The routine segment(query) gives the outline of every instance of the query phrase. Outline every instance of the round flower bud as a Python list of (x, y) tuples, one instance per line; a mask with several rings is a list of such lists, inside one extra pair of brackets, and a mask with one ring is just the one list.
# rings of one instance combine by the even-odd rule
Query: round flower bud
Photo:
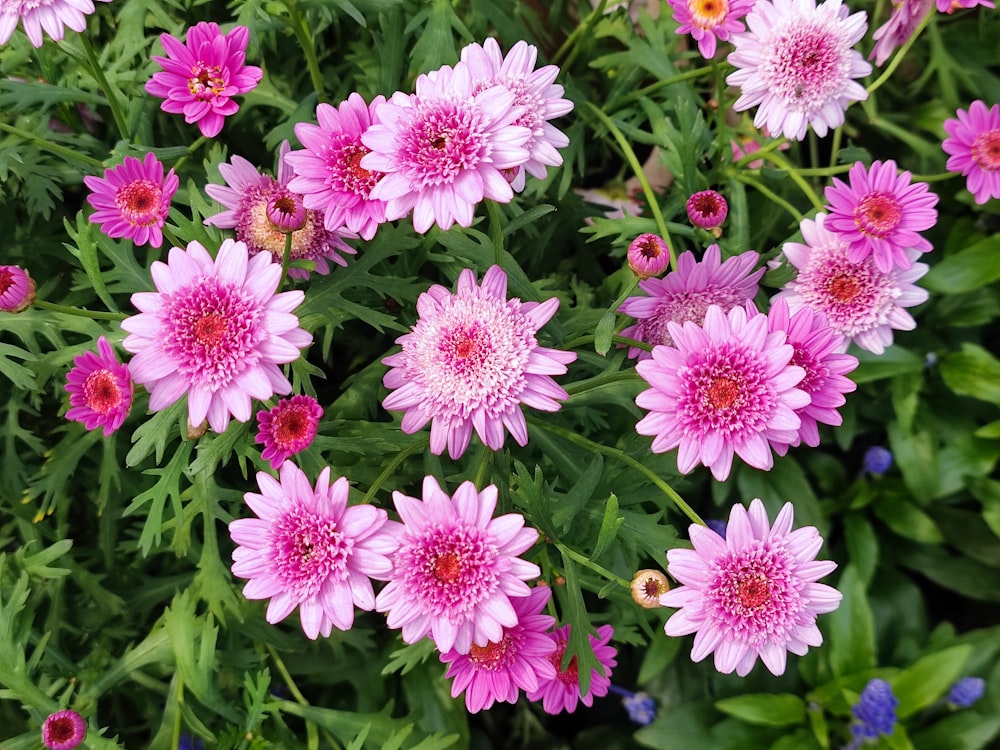
[(17, 266), (7, 265), (0, 265), (0, 310), (12, 313), (20, 313), (29, 307), (35, 299), (36, 285), (26, 270)]
[(278, 231), (285, 233), (292, 233), (302, 228), (306, 222), (307, 214), (301, 197), (289, 191), (285, 191), (270, 198), (266, 205), (266, 217)]
[(49, 750), (72, 750), (80, 745), (86, 737), (87, 731), (86, 723), (80, 714), (71, 710), (61, 710), (50, 715), (46, 718), (42, 726), (42, 744)]
[(628, 249), (627, 256), (629, 267), (641, 280), (660, 275), (668, 267), (670, 259), (669, 249), (665, 241), (656, 234), (647, 233), (640, 235), (633, 240)]
[(660, 571), (652, 569), (644, 569), (638, 571), (634, 576), (631, 583), (631, 591), (633, 600), (644, 608), (658, 608), (662, 606), (659, 599), (661, 594), (666, 593), (670, 587), (665, 574)]
[(714, 190), (704, 190), (691, 195), (686, 204), (686, 209), (690, 222), (695, 226), (709, 230), (719, 227), (724, 221), (728, 213), (728, 205), (724, 197)]

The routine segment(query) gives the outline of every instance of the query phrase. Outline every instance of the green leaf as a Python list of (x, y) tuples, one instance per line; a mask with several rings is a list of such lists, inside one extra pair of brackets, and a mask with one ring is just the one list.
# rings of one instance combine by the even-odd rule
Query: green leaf
[(619, 505), (616, 495), (612, 493), (607, 502), (600, 529), (598, 540), (590, 557), (591, 561), (596, 561), (607, 549), (616, 536), (625, 519), (618, 515)]
[(937, 544), (943, 542), (943, 536), (934, 521), (925, 513), (910, 502), (898, 494), (881, 494), (873, 505), (874, 512), (888, 526), (899, 535), (915, 541), (930, 544)]
[(616, 314), (612, 311), (608, 311), (603, 314), (596, 327), (594, 346), (597, 353), (603, 355), (607, 354), (611, 346), (616, 320)]
[(879, 555), (879, 548), (878, 539), (871, 524), (860, 513), (850, 513), (844, 516), (844, 522), (849, 558), (856, 568), (861, 579), (867, 587), (870, 583), (878, 565)]
[(991, 283), (1000, 278), (1000, 235), (993, 235), (974, 244), (961, 252), (951, 255), (936, 263), (921, 280), (921, 285), (930, 290), (944, 294), (955, 294), (969, 291)]
[(990, 743), (1000, 734), (1000, 714), (985, 716), (976, 712), (966, 711), (938, 720), (929, 728), (914, 735), (913, 744), (917, 750), (938, 750), (942, 748), (949, 750), (981, 750), (988, 747), (996, 747)]
[(982, 513), (983, 519), (996, 536), (1000, 538), (1000, 482), (986, 478), (971, 480), (969, 485), (971, 493), (982, 502)]
[(779, 727), (795, 726), (804, 723), (806, 717), (804, 701), (799, 696), (788, 694), (748, 694), (720, 700), (715, 703), (716, 709), (752, 724)]
[(856, 352), (860, 365), (849, 375), (850, 379), (859, 384), (919, 371), (923, 369), (923, 359), (914, 353), (898, 345), (892, 345), (883, 354), (877, 355), (863, 350)]
[(594, 492), (603, 474), (604, 460), (602, 454), (595, 454), (593, 459), (579, 477), (576, 482), (564, 496), (560, 497), (551, 510), (551, 520), (553, 525), (557, 527), (564, 533), (569, 532), (572, 522), (579, 512), (592, 500)]
[(899, 701), (897, 712), (901, 720), (932, 704), (947, 692), (951, 685), (962, 675), (964, 666), (972, 652), (973, 648), (970, 644), (964, 644), (931, 654), (920, 659), (911, 666), (889, 679), (893, 692)]
[(831, 669), (834, 675), (839, 677), (875, 668), (876, 662), (874, 622), (865, 591), (864, 583), (853, 563), (849, 564), (844, 570), (837, 587), (843, 593), (843, 599), (838, 609), (829, 615), (830, 650), (829, 655)]
[(894, 455), (894, 462), (899, 468), (907, 488), (919, 502), (928, 503), (936, 494), (939, 484), (937, 448), (938, 444), (937, 433), (927, 417), (918, 420), (910, 431), (905, 431), (896, 420), (889, 422), (887, 431), (891, 450)]
[(593, 671), (604, 674), (603, 667), (595, 655), (590, 642), (590, 636), (593, 631), (584, 603), (577, 575), (575, 562), (566, 555), (562, 553), (563, 567), (566, 584), (561, 588), (565, 605), (564, 618), (570, 625), (569, 637), (560, 669), (564, 671), (568, 669), (572, 660), (576, 659), (581, 695), (589, 692)]
[(943, 359), (940, 364), (941, 375), (950, 389), (958, 395), (968, 396), (1000, 405), (1000, 362), (987, 350), (975, 344), (963, 343), (961, 352), (952, 353)]
[(36, 391), (36, 378), (34, 372), (22, 365), (14, 362), (11, 357), (26, 361), (32, 361), (36, 359), (31, 353), (19, 347), (5, 343), (0, 343), (0, 374), (12, 382), (16, 387), (29, 391)]

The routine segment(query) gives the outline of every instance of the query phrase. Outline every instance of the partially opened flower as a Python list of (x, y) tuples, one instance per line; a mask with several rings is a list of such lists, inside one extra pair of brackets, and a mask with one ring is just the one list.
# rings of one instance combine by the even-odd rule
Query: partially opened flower
[(691, 657), (696, 663), (714, 652), (715, 669), (723, 673), (748, 674), (759, 657), (772, 674), (781, 675), (785, 671), (787, 652), (800, 655), (823, 642), (816, 621), (817, 615), (836, 610), (842, 596), (838, 590), (817, 581), (837, 568), (835, 562), (814, 560), (824, 541), (815, 527), (809, 526), (792, 531), (793, 505), (787, 502), (771, 525), (762, 501), (754, 498), (747, 513), (741, 504), (732, 507), (725, 539), (707, 527), (693, 523), (689, 528), (693, 549), (675, 548), (667, 551), (668, 573), (683, 584), (660, 597), (662, 605), (678, 609), (664, 625), (667, 636), (695, 635)]
[(442, 653), (470, 654), (474, 645), (487, 650), (490, 643), (502, 643), (505, 628), (515, 628), (519, 617), (510, 599), (529, 596), (532, 590), (523, 582), (541, 574), (537, 566), (518, 557), (539, 539), (537, 531), (524, 527), (524, 517), (515, 513), (493, 518), (499, 491), (491, 484), (479, 493), (471, 482), (463, 482), (451, 497), (428, 475), (423, 482), (422, 500), (395, 492), (392, 498), (403, 525), (388, 584), (376, 597), (376, 611), (385, 612), (389, 628), (401, 628), (403, 641), (411, 644), (428, 635)]
[(942, 143), (943, 150), (950, 155), (946, 167), (949, 171), (961, 173), (967, 178), (967, 188), (972, 193), (977, 204), (984, 204), (991, 198), (1000, 198), (1000, 104), (995, 104), (988, 109), (982, 100), (973, 101), (968, 110), (958, 109), (956, 113), (957, 119), (947, 119), (942, 126), (949, 136)]
[(713, 190), (704, 190), (691, 195), (686, 203), (686, 209), (689, 219), (694, 226), (709, 230), (717, 228), (724, 222), (728, 212), (728, 205), (724, 197), (719, 193)]
[(466, 268), (460, 274), (455, 294), (436, 284), (420, 296), (416, 305), (420, 317), (411, 332), (397, 339), (403, 350), (381, 360), (390, 367), (383, 384), (392, 391), (382, 403), (386, 409), (404, 411), (401, 430), (411, 434), (431, 422), (430, 447), (433, 454), (441, 454), (447, 446), (450, 457), (458, 459), (468, 447), (473, 430), (490, 449), (501, 450), (507, 430), (519, 445), (526, 445), (528, 437), (522, 405), (545, 411), (557, 411), (567, 394), (550, 376), (565, 373), (568, 364), (574, 361), (577, 354), (539, 346), (535, 334), (555, 313), (560, 302), (555, 297), (540, 303), (507, 299), (507, 276), (499, 266), (491, 266), (478, 286), (474, 272)]
[(355, 607), (368, 612), (376, 605), (371, 579), (386, 580), (392, 566), (388, 557), (396, 547), (395, 522), (389, 521), (386, 511), (369, 504), (347, 506), (349, 483), (343, 476), (330, 483), (331, 468), (323, 468), (313, 488), (302, 471), (287, 460), (281, 467), (279, 481), (262, 471), (256, 475), (260, 493), (245, 493), (244, 499), (257, 518), (236, 519), (229, 524), (230, 535), (237, 546), (233, 553), (233, 575), (249, 579), (242, 592), (247, 599), (270, 599), (265, 617), (270, 624), (278, 623), (298, 608), (303, 630), (308, 638), (328, 637), (334, 627), (346, 631), (353, 627)]
[(224, 36), (215, 22), (200, 22), (187, 30), (185, 44), (168, 34), (160, 34), (160, 41), (168, 57), (153, 56), (152, 60), (160, 64), (165, 70), (153, 74), (144, 89), (151, 95), (166, 100), (160, 105), (164, 112), (184, 114), (186, 123), (197, 123), (203, 137), (213, 138), (221, 131), (225, 118), (237, 112), (239, 107), (232, 97), (252, 91), (262, 78), (263, 72), (259, 67), (245, 65), (245, 55), (249, 37), (249, 28), (237, 25)]
[(644, 233), (635, 238), (630, 244), (627, 251), (627, 258), (629, 266), (633, 273), (641, 279), (645, 279), (659, 275), (665, 271), (669, 265), (670, 259), (670, 252), (666, 243), (660, 236), (650, 233)]
[(306, 449), (314, 440), (323, 411), (316, 399), (305, 395), (297, 395), (287, 399), (282, 399), (272, 410), (263, 410), (257, 413), (259, 428), (255, 441), (264, 445), (262, 458), (270, 462), (273, 469), (278, 469), (283, 462), (292, 455)]
[(131, 408), (133, 397), (133, 387), (128, 368), (119, 362), (108, 340), (102, 335), (97, 341), (98, 353), (88, 352), (74, 357), (74, 366), (68, 374), (65, 389), (69, 394), (71, 408), (66, 413), (66, 419), (83, 423), (90, 430), (101, 427), (106, 438), (120, 428)]
[(43, 723), (41, 732), (43, 745), (50, 750), (72, 750), (80, 745), (87, 736), (87, 724), (80, 714), (72, 710), (61, 710), (49, 715)]
[(0, 265), (0, 311), (11, 313), (20, 313), (27, 309), (35, 300), (37, 287), (35, 282), (30, 276), (26, 269), (13, 265)]
[(876, 66), (882, 66), (898, 47), (907, 42), (914, 34), (922, 21), (929, 13), (933, 12), (934, 0), (901, 0), (893, 3), (889, 19), (873, 33), (872, 37), (875, 43), (868, 59), (874, 59)]
[(168, 215), (172, 199), (179, 186), (179, 180), (172, 168), (165, 176), (163, 165), (151, 151), (141, 161), (135, 157), (126, 156), (121, 164), (106, 170), (103, 177), (84, 176), (84, 182), (91, 192), (86, 199), (96, 211), (89, 218), (90, 223), (101, 224), (101, 230), (111, 238), (127, 238), (140, 246), (148, 243), (154, 248), (162, 245), (162, 228)]
[(282, 268), (266, 253), (249, 258), (246, 244), (229, 239), (223, 242), (215, 260), (199, 242), (189, 242), (187, 249), (171, 248), (167, 264), (156, 260), (150, 268), (158, 292), (136, 292), (130, 299), (140, 313), (124, 320), (120, 326), (129, 333), (122, 346), (135, 355), (128, 366), (134, 380), (150, 390), (150, 408), (157, 412), (187, 394), (189, 423), (198, 425), (207, 418), (213, 431), (224, 432), (232, 416), (244, 423), (252, 416), (251, 398), (262, 399), (291, 392), (291, 385), (278, 366), (296, 360), (313, 338), (299, 326), (298, 318), (292, 313), (305, 296), (299, 290), (277, 293)]
[[(54, 41), (62, 41), (66, 27), (77, 32), (86, 31), (87, 17), (96, 11), (92, 0), (5, 0), (0, 6), (0, 44), (6, 44), (14, 33), (19, 21), (22, 23), (24, 31), (33, 47), (40, 48), (43, 44), (43, 29)], [(98, 0), (105, 3), (110, 0)]]
[(706, 59), (711, 60), (715, 55), (718, 41), (727, 41), (732, 34), (744, 31), (745, 27), (741, 20), (754, 6), (754, 0), (668, 0), (674, 14), (674, 19), (679, 25), (675, 33), (680, 34), (690, 34), (697, 43), (700, 54)]
[(581, 702), (586, 707), (593, 706), (593, 698), (607, 695), (612, 671), (616, 664), (617, 649), (609, 644), (614, 631), (611, 625), (602, 625), (597, 630), (597, 635), (589, 635), (589, 643), (601, 667), (591, 670), (590, 686), (586, 693), (581, 693), (577, 657), (573, 656), (565, 670), (562, 665), (572, 626), (566, 625), (555, 630), (551, 635), (557, 647), (548, 657), (555, 669), (555, 674), (552, 678), (540, 681), (538, 689), (528, 692), (527, 696), (530, 701), (542, 701), (543, 710), (548, 714), (573, 713)]

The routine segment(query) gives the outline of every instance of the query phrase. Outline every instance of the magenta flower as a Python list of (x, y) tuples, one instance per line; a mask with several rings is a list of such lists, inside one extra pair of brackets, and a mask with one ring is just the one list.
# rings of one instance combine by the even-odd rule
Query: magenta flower
[(967, 177), (967, 188), (973, 195), (977, 204), (984, 204), (991, 198), (1000, 198), (1000, 104), (994, 104), (989, 110), (983, 101), (977, 100), (970, 105), (969, 110), (958, 109), (956, 113), (957, 119), (947, 119), (942, 126), (949, 136), (942, 143), (943, 150), (950, 155), (945, 167), (950, 171), (960, 173)]
[(886, 23), (874, 31), (872, 38), (876, 42), (868, 58), (874, 59), (877, 66), (881, 66), (891, 56), (895, 49), (907, 42), (914, 33), (926, 15), (931, 12), (934, 5), (934, 0), (902, 0), (893, 3), (890, 16)]
[[(759, 257), (756, 252), (749, 251), (721, 262), (721, 252), (718, 245), (714, 244), (706, 248), (702, 261), (696, 262), (693, 252), (687, 251), (679, 256), (676, 271), (660, 279), (650, 279), (639, 282), (639, 288), (649, 296), (630, 297), (620, 306), (619, 311), (638, 320), (636, 324), (623, 329), (622, 335), (654, 346), (659, 345), (673, 346), (673, 340), (668, 329), (668, 322), (680, 324), (689, 321), (702, 325), (708, 306), (717, 305), (725, 312), (736, 306), (741, 306), (756, 295), (759, 281), (766, 269), (753, 270)], [(649, 353), (632, 346), (628, 356), (649, 359)]]
[(0, 265), (0, 311), (11, 313), (20, 313), (27, 309), (34, 302), (36, 295), (36, 283), (30, 276), (27, 270), (15, 265)]
[(105, 438), (121, 427), (131, 408), (133, 396), (133, 387), (128, 368), (119, 362), (108, 340), (102, 335), (97, 342), (98, 354), (89, 351), (74, 357), (74, 367), (68, 374), (65, 389), (69, 394), (71, 408), (66, 413), (66, 419), (83, 423), (89, 431), (102, 426)]
[(724, 197), (714, 190), (704, 190), (691, 195), (686, 203), (686, 209), (690, 222), (695, 226), (709, 230), (717, 228), (724, 222), (728, 212), (728, 205)]
[(498, 492), (493, 484), (478, 493), (471, 481), (462, 483), (451, 498), (431, 476), (424, 477), (422, 500), (394, 492), (393, 500), (403, 524), (389, 582), (376, 598), (376, 610), (386, 613), (389, 628), (401, 628), (403, 641), (411, 644), (428, 635), (442, 653), (470, 654), (474, 644), (483, 648), (502, 641), (505, 628), (514, 628), (520, 621), (510, 599), (529, 596), (531, 590), (524, 581), (539, 576), (539, 567), (518, 557), (538, 540), (538, 532), (524, 526), (524, 517), (516, 513), (493, 518)]
[(611, 673), (616, 664), (617, 650), (608, 644), (614, 632), (611, 625), (603, 625), (597, 629), (597, 636), (589, 635), (590, 646), (603, 669), (592, 669), (590, 687), (586, 694), (581, 694), (578, 670), (577, 659), (574, 655), (565, 671), (561, 666), (569, 638), (570, 626), (566, 625), (555, 630), (551, 635), (557, 647), (548, 657), (556, 672), (554, 677), (540, 682), (538, 689), (528, 692), (527, 696), (530, 701), (542, 700), (543, 710), (549, 714), (557, 714), (565, 711), (572, 714), (576, 709), (579, 702), (588, 707), (592, 706), (594, 697), (602, 697), (608, 693)]
[(926, 252), (932, 249), (931, 244), (917, 233), (935, 225), (937, 218), (936, 204), (939, 196), (930, 192), (926, 183), (911, 183), (911, 172), (905, 171), (897, 176), (897, 166), (893, 160), (873, 162), (867, 171), (863, 163), (857, 161), (849, 171), (850, 186), (837, 178), (824, 190), (830, 214), (826, 221), (827, 228), (841, 236), (849, 247), (848, 258), (855, 263), (872, 254), (878, 269), (887, 273), (894, 265), (904, 269), (909, 268), (912, 261), (907, 251), (911, 249)]
[(385, 221), (385, 201), (370, 199), (371, 191), (383, 175), (379, 172), (373, 172), (360, 166), (360, 160), (371, 151), (360, 139), (372, 124), (378, 123), (377, 111), (385, 102), (384, 96), (376, 96), (368, 106), (359, 94), (353, 93), (336, 107), (323, 103), (318, 104), (316, 110), (318, 125), (297, 122), (294, 133), (305, 149), (288, 153), (287, 161), (295, 171), (288, 188), (301, 194), (306, 208), (324, 212), (326, 229), (333, 231), (343, 226), (367, 240), (372, 239), (379, 225)]
[(266, 253), (249, 258), (246, 244), (225, 239), (214, 261), (200, 242), (189, 242), (187, 249), (171, 248), (167, 264), (155, 260), (150, 269), (157, 292), (132, 294), (132, 303), (141, 313), (122, 321), (121, 328), (131, 334), (122, 342), (125, 349), (135, 354), (129, 366), (133, 379), (150, 390), (150, 408), (157, 412), (187, 394), (189, 422), (197, 427), (207, 418), (213, 431), (224, 432), (232, 416), (243, 423), (252, 417), (251, 398), (264, 399), (291, 392), (291, 385), (277, 366), (294, 361), (313, 338), (299, 327), (299, 320), (292, 312), (305, 296), (300, 290), (277, 293), (282, 268)]
[(461, 60), (468, 65), (473, 82), (473, 93), (478, 94), (495, 86), (501, 86), (514, 95), (513, 106), (523, 108), (523, 113), (513, 121), (514, 125), (529, 128), (531, 136), (523, 146), (530, 154), (529, 159), (516, 169), (516, 176), (510, 180), (513, 190), (520, 193), (525, 183), (525, 171), (539, 179), (545, 179), (548, 166), (559, 166), (564, 162), (557, 150), (570, 144), (568, 137), (548, 122), (569, 113), (573, 108), (573, 101), (563, 98), (564, 88), (554, 82), (560, 71), (557, 66), (549, 65), (535, 70), (538, 49), (524, 41), (518, 41), (504, 57), (496, 39), (490, 37), (481, 45), (474, 43), (468, 45), (461, 51)]
[[(279, 149), (277, 179), (262, 174), (247, 160), (239, 156), (232, 156), (231, 164), (221, 163), (218, 170), (228, 185), (207, 184), (204, 190), (227, 209), (204, 219), (204, 223), (222, 228), (234, 228), (237, 240), (246, 244), (251, 256), (266, 252), (278, 263), (282, 262), (288, 232), (293, 233), (289, 259), (314, 261), (316, 273), (327, 275), (330, 270), (329, 261), (341, 266), (348, 265), (340, 253), (353, 254), (357, 252), (342, 240), (353, 235), (340, 229), (330, 230), (325, 227), (323, 211), (305, 208), (303, 196), (289, 188), (293, 175), (289, 159), (289, 146), (286, 140)], [(289, 267), (289, 277), (303, 279), (310, 275), (307, 269)]]
[(172, 199), (179, 186), (179, 180), (172, 169), (164, 176), (163, 164), (149, 151), (142, 160), (126, 155), (122, 164), (105, 170), (104, 177), (84, 176), (83, 181), (91, 191), (87, 199), (96, 212), (89, 217), (90, 223), (101, 224), (101, 231), (113, 238), (127, 238), (139, 246), (149, 243), (154, 248), (162, 245), (162, 228), (168, 215)]
[(72, 710), (60, 710), (48, 716), (43, 723), (41, 731), (42, 743), (49, 750), (72, 750), (80, 745), (86, 737), (87, 731), (86, 722), (80, 714)]
[(165, 70), (154, 74), (144, 87), (150, 95), (166, 100), (161, 104), (162, 111), (184, 115), (187, 123), (197, 123), (202, 135), (213, 139), (221, 130), (226, 117), (236, 113), (239, 107), (232, 97), (252, 91), (262, 78), (263, 72), (259, 67), (244, 65), (249, 32), (246, 26), (236, 26), (224, 36), (215, 22), (200, 22), (187, 30), (186, 45), (168, 34), (160, 34), (160, 41), (168, 57), (153, 56), (152, 60), (160, 64)]
[[(96, 11), (92, 0), (5, 0), (0, 6), (0, 44), (7, 44), (20, 20), (25, 33), (33, 47), (40, 48), (43, 44), (43, 29), (54, 41), (62, 41), (66, 27), (77, 32), (85, 31), (88, 16)], [(98, 0), (105, 3), (110, 0)]]
[(697, 43), (699, 51), (705, 59), (711, 60), (716, 53), (718, 41), (726, 42), (733, 33), (743, 32), (745, 28), (741, 20), (754, 6), (754, 0), (668, 0), (674, 14), (674, 19), (679, 25), (675, 33), (680, 34), (690, 34)]
[(835, 350), (846, 351), (849, 341), (876, 354), (881, 354), (893, 341), (892, 330), (913, 330), (917, 323), (904, 308), (915, 306), (927, 300), (928, 292), (913, 283), (929, 271), (925, 263), (913, 262), (921, 253), (913, 249), (906, 251), (910, 266), (905, 270), (895, 266), (885, 273), (877, 268), (873, 256), (869, 256), (856, 263), (850, 260), (847, 243), (826, 227), (827, 215), (820, 211), (813, 220), (803, 220), (800, 225), (804, 243), (785, 243), (783, 253), (798, 271), (798, 276), (784, 287), (776, 298), (785, 298), (792, 314), (805, 306), (823, 315), (834, 333), (845, 339)]
[(668, 268), (670, 259), (669, 249), (665, 241), (656, 234), (646, 233), (638, 236), (630, 244), (627, 251), (627, 258), (629, 266), (633, 273), (641, 279), (645, 279), (656, 276), (662, 273)]
[(504, 203), (511, 201), (514, 193), (502, 171), (525, 165), (532, 156), (525, 146), (533, 134), (528, 128), (513, 124), (526, 110), (514, 104), (515, 94), (499, 85), (474, 94), (472, 77), (468, 66), (460, 61), (454, 69), (447, 67), (418, 77), (414, 96), (398, 92), (377, 110), (379, 121), (366, 130), (361, 142), (372, 151), (361, 159), (361, 167), (384, 175), (371, 191), (370, 198), (386, 201), (386, 219), (396, 220), (412, 212), (415, 231), (426, 233), (435, 222), (444, 230), (456, 223), (467, 228), (472, 223), (475, 206), (485, 198)]
[(867, 17), (864, 11), (849, 15), (849, 9), (839, 0), (829, 0), (818, 5), (812, 0), (759, 0), (746, 17), (749, 30), (731, 36), (735, 49), (726, 59), (738, 69), (725, 78), (728, 84), (741, 87), (741, 95), (733, 106), (737, 112), (759, 105), (753, 125), (795, 140), (803, 140), (809, 125), (821, 137), (844, 123), (844, 111), (851, 101), (866, 100), (867, 92), (855, 79), (869, 75), (871, 67), (853, 47), (863, 38), (867, 28)]
[(344, 476), (330, 483), (331, 468), (324, 467), (312, 488), (305, 474), (288, 460), (280, 468), (280, 481), (261, 471), (256, 475), (261, 494), (246, 492), (243, 499), (258, 518), (236, 519), (229, 524), (230, 535), (237, 546), (233, 553), (232, 574), (249, 580), (242, 592), (247, 599), (270, 599), (265, 616), (269, 624), (280, 622), (298, 607), (303, 631), (311, 639), (330, 636), (333, 626), (347, 632), (354, 624), (354, 607), (370, 612), (376, 603), (371, 578), (385, 581), (392, 567), (389, 556), (396, 547), (395, 522), (389, 521), (386, 511), (369, 504), (347, 506), (350, 485)]
[(796, 411), (810, 404), (810, 396), (798, 387), (805, 375), (804, 369), (790, 363), (794, 352), (783, 331), (767, 332), (767, 316), (759, 314), (748, 316), (746, 309), (737, 306), (725, 314), (718, 306), (710, 306), (702, 328), (693, 323), (667, 323), (674, 346), (655, 346), (651, 358), (636, 363), (636, 371), (651, 387), (637, 395), (636, 404), (650, 412), (635, 425), (638, 434), (654, 436), (651, 449), (657, 454), (678, 448), (678, 471), (687, 474), (699, 463), (710, 468), (715, 479), (723, 482), (730, 474), (734, 453), (752, 467), (769, 471), (774, 463), (770, 447), (795, 443), (801, 423)]
[(314, 398), (304, 395), (297, 395), (287, 399), (283, 399), (271, 410), (263, 410), (257, 413), (259, 428), (255, 441), (264, 445), (262, 458), (270, 462), (273, 469), (277, 470), (286, 459), (310, 446), (316, 435), (319, 421), (322, 417), (323, 410)]
[(683, 584), (660, 596), (662, 605), (679, 609), (665, 624), (665, 633), (670, 637), (696, 633), (691, 658), (697, 663), (713, 652), (716, 670), (746, 676), (759, 657), (772, 674), (781, 675), (785, 671), (787, 651), (800, 656), (823, 641), (816, 623), (817, 615), (836, 610), (843, 595), (836, 589), (816, 581), (836, 569), (835, 562), (814, 560), (824, 541), (812, 525), (792, 531), (793, 505), (786, 502), (771, 527), (763, 502), (754, 498), (748, 513), (740, 504), (732, 507), (725, 538), (708, 528), (692, 523), (689, 531), (694, 550), (678, 548), (667, 550), (668, 573)]
[(990, 0), (937, 0), (936, 4), (939, 11), (945, 13), (952, 14), (955, 10), (972, 8), (981, 5), (990, 9), (995, 9), (995, 3)]
[(555, 678), (556, 671), (549, 658), (556, 645), (547, 631), (555, 624), (555, 618), (541, 613), (551, 596), (551, 589), (545, 586), (532, 588), (529, 596), (512, 598), (511, 603), (517, 616), (517, 624), (512, 627), (504, 627), (502, 637), (483, 646), (473, 644), (468, 654), (460, 654), (454, 649), (440, 655), (441, 662), (450, 664), (445, 677), (453, 679), (451, 694), (454, 699), (464, 692), (468, 712), (475, 713), (489, 708), (496, 702), (516, 703), (520, 690), (529, 691), (536, 690), (541, 682)]
[(430, 448), (433, 454), (441, 454), (447, 445), (450, 457), (457, 460), (467, 449), (473, 430), (490, 449), (501, 450), (507, 430), (520, 446), (526, 445), (528, 436), (521, 404), (544, 411), (558, 411), (559, 401), (569, 396), (550, 376), (566, 373), (568, 364), (577, 359), (574, 353), (539, 346), (535, 334), (555, 313), (560, 302), (555, 297), (540, 303), (507, 299), (507, 276), (499, 266), (492, 266), (477, 286), (475, 273), (467, 268), (460, 273), (455, 294), (436, 284), (417, 299), (418, 321), (411, 331), (397, 339), (403, 350), (381, 360), (391, 368), (382, 381), (392, 391), (383, 402), (385, 409), (403, 411), (401, 430), (412, 434), (431, 421)]

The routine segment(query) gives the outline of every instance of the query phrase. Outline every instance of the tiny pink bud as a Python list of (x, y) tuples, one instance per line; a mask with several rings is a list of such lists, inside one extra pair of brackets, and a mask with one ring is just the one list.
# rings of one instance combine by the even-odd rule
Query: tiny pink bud
[(306, 220), (306, 211), (302, 199), (299, 195), (286, 191), (284, 191), (269, 200), (266, 207), (266, 214), (268, 219), (279, 232), (290, 233), (303, 227)]
[(635, 238), (630, 245), (627, 252), (629, 267), (639, 278), (644, 279), (660, 275), (669, 265), (670, 258), (668, 246), (662, 238), (655, 234), (647, 233)]
[(713, 190), (705, 190), (693, 194), (688, 200), (686, 206), (688, 217), (692, 224), (701, 228), (710, 230), (720, 226), (724, 221), (728, 213), (728, 206), (724, 196)]
[(12, 313), (20, 313), (29, 307), (35, 299), (36, 285), (26, 270), (16, 266), (2, 265), (0, 269), (0, 310)]

